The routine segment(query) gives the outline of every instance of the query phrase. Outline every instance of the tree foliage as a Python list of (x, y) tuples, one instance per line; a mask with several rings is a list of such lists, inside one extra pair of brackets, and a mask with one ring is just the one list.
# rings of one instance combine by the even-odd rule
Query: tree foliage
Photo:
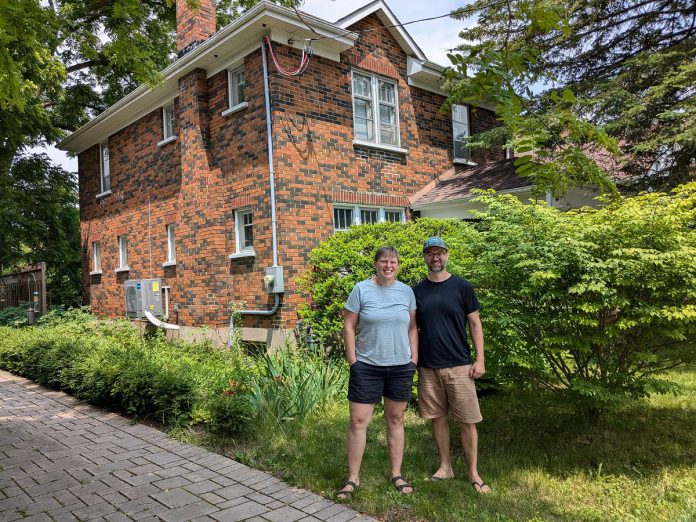
[(72, 305), (79, 304), (80, 278), (80, 245), (78, 201), (76, 176), (52, 164), (46, 155), (29, 155), (18, 158), (12, 165), (8, 175), (0, 178), (0, 264), (5, 270), (43, 261), (47, 262), (47, 285), (48, 299), (51, 304)]
[(402, 257), (400, 280), (412, 285), (426, 274), (420, 248), (424, 239), (437, 232), (451, 244), (449, 270), (473, 282), (481, 304), (489, 372), (501, 383), (538, 386), (566, 394), (587, 414), (594, 417), (607, 406), (626, 397), (636, 398), (675, 390), (658, 376), (664, 370), (696, 358), (696, 230), (696, 182), (667, 193), (657, 193), (613, 200), (600, 209), (589, 208), (563, 213), (545, 204), (525, 205), (513, 196), (480, 195), (478, 201), (487, 207), (476, 224), (438, 220), (422, 220), (412, 223), (362, 226), (334, 236), (313, 250), (310, 256), (311, 271), (304, 278), (314, 303), (302, 312), (317, 336), (327, 343), (340, 343), (341, 312), (352, 285), (372, 273), (372, 256), (377, 247), (387, 243), (398, 247)]
[[(534, 177), (541, 189), (551, 188), (560, 192), (578, 183), (591, 182), (610, 189), (602, 167), (588, 151), (606, 150), (616, 155), (615, 161), (630, 175), (643, 175), (656, 159), (659, 172), (643, 181), (643, 187), (672, 187), (693, 177), (696, 148), (696, 4), (688, 0), (618, 0), (611, 2), (583, 0), (569, 4), (558, 0), (480, 0), (454, 14), (461, 18), (477, 12), (477, 25), (460, 33), (465, 42), (450, 57), (457, 72), (472, 74), (465, 78), (450, 77), (450, 102), (488, 102), (494, 104), (506, 131), (497, 136), (518, 152), (534, 153), (534, 161), (521, 159), (517, 172)], [(486, 142), (475, 138), (472, 147)]]

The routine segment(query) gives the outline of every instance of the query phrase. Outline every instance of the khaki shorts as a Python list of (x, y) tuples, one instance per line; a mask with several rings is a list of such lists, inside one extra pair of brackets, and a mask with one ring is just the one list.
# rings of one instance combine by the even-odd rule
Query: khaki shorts
[(452, 410), (454, 419), (460, 423), (477, 423), (482, 420), (475, 388), (474, 380), (468, 376), (471, 365), (435, 369), (418, 367), (418, 399), (420, 416), (425, 419), (431, 419), (446, 416), (448, 412), (448, 406)]

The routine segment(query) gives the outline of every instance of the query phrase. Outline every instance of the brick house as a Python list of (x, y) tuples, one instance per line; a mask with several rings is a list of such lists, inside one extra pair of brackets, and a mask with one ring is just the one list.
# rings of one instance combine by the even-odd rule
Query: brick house
[[(170, 322), (181, 325), (181, 332), (205, 325), (226, 340), (230, 301), (244, 307), (244, 338), (276, 344), (296, 323), (296, 307), (308, 298), (296, 288), (297, 279), (306, 269), (307, 254), (317, 243), (353, 223), (410, 220), (409, 199), (444, 173), (457, 173), (506, 158), (503, 149), (471, 153), (455, 142), (454, 135), (480, 132), (496, 124), (493, 112), (483, 107), (454, 106), (448, 114), (440, 110), (446, 98), (439, 88), (443, 67), (429, 61), (383, 1), (376, 0), (334, 23), (263, 1), (216, 33), (214, 1), (202, 0), (198, 11), (191, 11), (186, 0), (177, 0), (179, 58), (162, 72), (163, 82), (155, 87), (141, 86), (64, 140), (60, 148), (78, 154), (83, 265), (86, 297), (97, 315), (124, 317), (124, 287), (127, 280), (158, 279), (166, 290)], [(312, 38), (312, 54), (302, 75), (281, 75), (272, 58), (287, 70), (299, 66), (307, 38)], [(269, 269), (278, 285), (270, 294), (263, 280)], [(267, 35), (271, 46), (262, 43)]]

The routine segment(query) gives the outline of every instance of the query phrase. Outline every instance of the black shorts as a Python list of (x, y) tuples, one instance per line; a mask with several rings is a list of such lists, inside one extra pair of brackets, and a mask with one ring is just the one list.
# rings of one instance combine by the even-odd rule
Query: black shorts
[(412, 396), (413, 379), (417, 366), (412, 362), (403, 365), (389, 366), (375, 366), (358, 360), (350, 368), (350, 375), (348, 393), (348, 401), (365, 404), (378, 404), (383, 396), (391, 400), (401, 402), (408, 402)]

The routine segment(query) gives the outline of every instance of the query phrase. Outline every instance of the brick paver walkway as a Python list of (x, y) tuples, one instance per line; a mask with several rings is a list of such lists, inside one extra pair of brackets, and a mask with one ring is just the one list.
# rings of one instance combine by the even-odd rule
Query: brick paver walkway
[(174, 441), (159, 431), (142, 425), (131, 425), (127, 419), (80, 402), (64, 393), (50, 390), (25, 379), (0, 371), (0, 520), (9, 521), (21, 519), (36, 521), (65, 520), (91, 520), (236, 521), (240, 520), (293, 522), (297, 520), (343, 522), (351, 520), (367, 521), (372, 519), (307, 491), (292, 487), (272, 476), (198, 447)]

